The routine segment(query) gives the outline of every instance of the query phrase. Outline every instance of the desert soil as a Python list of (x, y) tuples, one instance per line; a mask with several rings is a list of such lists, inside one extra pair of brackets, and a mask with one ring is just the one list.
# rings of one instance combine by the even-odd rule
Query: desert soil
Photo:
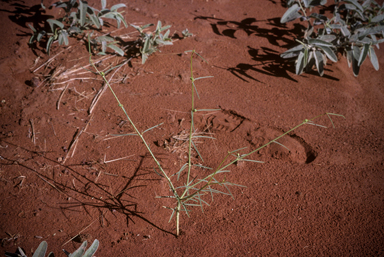
[[(27, 44), (31, 33), (27, 25), (44, 26), (43, 20), (61, 15), (61, 10), (42, 10), (39, 0), (5, 0), (0, 3), (0, 32), (1, 36), (0, 67), (1, 98), (0, 111), (0, 226), (1, 252), (14, 252), (21, 246), (30, 257), (42, 240), (48, 241), (48, 251), (53, 251), (56, 256), (65, 256), (61, 249), (72, 252), (86, 239), (90, 244), (95, 238), (101, 242), (95, 256), (384, 256), (384, 162), (383, 158), (384, 104), (384, 49), (376, 50), (381, 70), (376, 72), (368, 60), (362, 65), (359, 77), (354, 77), (344, 58), (335, 63), (328, 63), (323, 78), (314, 71), (300, 76), (295, 75), (293, 63), (280, 59), (279, 54), (294, 45), (295, 36), (302, 28), (292, 23), (285, 26), (278, 22), (285, 10), (284, 1), (168, 0), (126, 1), (124, 16), (129, 23), (140, 25), (162, 21), (163, 25), (172, 25), (173, 45), (163, 47), (142, 65), (132, 46), (139, 34), (131, 27), (118, 29), (112, 21), (108, 31), (130, 49), (125, 57), (109, 55), (97, 64), (102, 70), (132, 58), (113, 75), (112, 86), (140, 131), (162, 124), (143, 134), (168, 174), (176, 173), (186, 161), (186, 146), (181, 140), (189, 132), (191, 105), (190, 54), (184, 51), (195, 49), (207, 62), (195, 57), (192, 62), (195, 77), (214, 76), (195, 82), (200, 97), (196, 99), (196, 109), (221, 109), (216, 111), (198, 112), (195, 118), (196, 133), (209, 133), (217, 139), (201, 138), (196, 143), (204, 162), (194, 153), (193, 162), (209, 167), (217, 167), (229, 151), (245, 147), (242, 154), (252, 150), (302, 122), (327, 112), (346, 116), (332, 116), (334, 127), (327, 115), (316, 119), (314, 123), (328, 127), (304, 125), (280, 140), (249, 157), (265, 163), (241, 162), (229, 167), (224, 179), (240, 186), (230, 187), (234, 199), (227, 195), (218, 194), (204, 198), (210, 206), (205, 205), (203, 214), (198, 207), (191, 207), (190, 218), (181, 213), (181, 234), (177, 239), (175, 219), (168, 222), (172, 211), (162, 206), (174, 207), (173, 200), (155, 197), (171, 195), (166, 181), (154, 172), (155, 164), (137, 136), (116, 137), (112, 135), (132, 133), (132, 128), (109, 90), (104, 91), (91, 112), (91, 102), (104, 85), (100, 78), (81, 67), (89, 64), (85, 40), (71, 38), (68, 46), (53, 45), (51, 55), (46, 55), (44, 42), (31, 48)], [(181, 32), (188, 27), (193, 37), (183, 38)], [(100, 8), (100, 1), (89, 1), (90, 5)], [(198, 176), (204, 170), (196, 168), (194, 175)], [(120, 2), (109, 0), (108, 7)], [(93, 55), (94, 61), (106, 57)], [(53, 1), (43, 1), (48, 7)]]

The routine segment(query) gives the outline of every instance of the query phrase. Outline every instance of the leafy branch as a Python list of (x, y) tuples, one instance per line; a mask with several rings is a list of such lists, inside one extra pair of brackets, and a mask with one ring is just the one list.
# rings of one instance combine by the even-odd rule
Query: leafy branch
[[(84, 0), (71, 0), (66, 2), (57, 2), (52, 5), (57, 8), (63, 8), (65, 12), (64, 16), (56, 20), (52, 19), (47, 19), (50, 29), (49, 33), (43, 30), (37, 31), (32, 25), (28, 24), (33, 33), (28, 43), (32, 45), (35, 41), (40, 42), (44, 35), (48, 37), (46, 48), (47, 53), (49, 54), (52, 43), (58, 41), (59, 45), (68, 45), (69, 37), (74, 37), (78, 35), (83, 35), (87, 30), (94, 29), (100, 30), (104, 24), (106, 19), (116, 20), (118, 29), (122, 22), (125, 27), (129, 27), (122, 14), (118, 9), (127, 6), (124, 4), (118, 4), (114, 5), (109, 9), (106, 8), (106, 0), (101, 0), (102, 9), (98, 10), (90, 6)], [(124, 55), (124, 52), (120, 48), (116, 46), (114, 39), (108, 36), (101, 36), (94, 39), (94, 43), (101, 43), (102, 47), (102, 51), (101, 54), (105, 54), (106, 47), (110, 48), (120, 55)], [(77, 11), (72, 11), (74, 9)]]
[(334, 9), (331, 17), (314, 12), (309, 14), (315, 7), (327, 5), (327, 0), (289, 0), (287, 4), (289, 7), (279, 22), (284, 23), (293, 21), (299, 18), (303, 21), (307, 21), (307, 26), (302, 39), (295, 39), (300, 44), (292, 48), (281, 54), (281, 58), (296, 58), (295, 70), (298, 75), (304, 72), (309, 72), (314, 66), (321, 77), (324, 73), (324, 67), (329, 59), (334, 62), (338, 62), (337, 53), (344, 54), (348, 62), (348, 66), (352, 68), (354, 75), (358, 75), (362, 64), (368, 55), (374, 69), (379, 70), (379, 63), (374, 49), (375, 45), (378, 49), (380, 43), (384, 42), (384, 4), (380, 6), (375, 0), (349, 0), (343, 1), (335, 0)]

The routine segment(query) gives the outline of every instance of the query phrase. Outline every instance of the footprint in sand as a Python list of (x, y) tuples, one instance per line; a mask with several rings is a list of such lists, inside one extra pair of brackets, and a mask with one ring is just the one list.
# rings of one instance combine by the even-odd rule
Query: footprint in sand
[[(261, 146), (269, 142), (284, 133), (284, 131), (278, 129), (267, 127), (257, 127), (256, 129), (250, 119), (238, 114), (238, 112), (231, 110), (222, 110), (206, 117), (203, 121), (205, 126), (205, 130), (217, 133), (224, 132), (232, 132), (236, 131), (236, 133), (244, 134), (246, 141), (248, 141), (252, 149), (256, 149)], [(264, 154), (280, 160), (306, 164), (313, 162), (316, 158), (317, 154), (310, 145), (306, 143), (303, 139), (295, 135), (286, 135), (278, 140), (277, 143), (273, 143), (259, 151), (259, 154), (264, 155)]]

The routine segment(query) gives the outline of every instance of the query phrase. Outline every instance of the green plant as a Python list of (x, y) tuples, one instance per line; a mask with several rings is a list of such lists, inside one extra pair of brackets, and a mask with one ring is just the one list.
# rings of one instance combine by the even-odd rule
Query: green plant
[[(58, 8), (63, 8), (65, 12), (64, 16), (56, 20), (52, 19), (47, 19), (51, 31), (47, 33), (45, 30), (37, 31), (32, 25), (28, 24), (33, 33), (29, 41), (29, 45), (36, 41), (35, 40), (39, 42), (46, 34), (48, 37), (46, 50), (49, 55), (52, 42), (58, 41), (59, 45), (68, 45), (69, 37), (83, 34), (90, 29), (101, 29), (104, 24), (104, 19), (114, 19), (117, 23), (117, 27), (119, 28), (122, 22), (126, 28), (128, 25), (118, 9), (127, 5), (123, 4), (119, 4), (113, 5), (110, 10), (106, 8), (106, 0), (101, 0), (102, 9), (98, 10), (88, 5), (87, 2), (80, 0), (72, 0), (65, 2), (57, 2), (52, 5)], [(101, 36), (94, 39), (94, 43), (102, 43), (102, 54), (106, 53), (105, 52), (107, 46), (120, 55), (124, 55), (124, 52), (115, 45), (116, 42), (110, 36)], [(77, 11), (72, 11), (74, 9)]]
[(193, 36), (193, 34), (189, 32), (189, 31), (186, 27), (186, 29), (182, 31), (182, 34), (184, 38)]
[(379, 68), (379, 63), (374, 50), (375, 45), (378, 49), (380, 43), (384, 42), (384, 3), (381, 7), (375, 0), (347, 0), (343, 1), (335, 0), (334, 9), (333, 13), (327, 16), (319, 13), (310, 13), (316, 6), (325, 6), (328, 0), (288, 0), (287, 4), (289, 8), (282, 17), (280, 21), (282, 23), (290, 22), (299, 18), (303, 21), (307, 21), (307, 26), (304, 33), (303, 38), (295, 40), (300, 44), (292, 48), (281, 54), (281, 58), (296, 58), (296, 74), (300, 74), (304, 71), (308, 72), (315, 66), (321, 77), (324, 73), (324, 67), (328, 59), (334, 62), (338, 61), (337, 53), (342, 53), (347, 59), (349, 68), (351, 65), (355, 77), (359, 74), (360, 67), (368, 55), (373, 66), (377, 71)]
[[(240, 161), (257, 162), (257, 161), (245, 158), (272, 143), (278, 143), (277, 140), (301, 126), (305, 124), (313, 124), (312, 121), (321, 115), (310, 120), (306, 120), (297, 126), (280, 136), (266, 144), (248, 153), (242, 154), (239, 153), (247, 148), (243, 148), (228, 152), (220, 164), (215, 168), (206, 167), (192, 160), (193, 150), (197, 153), (201, 160), (203, 160), (194, 142), (197, 138), (212, 138), (208, 136), (197, 134), (194, 125), (194, 116), (196, 112), (203, 111), (213, 111), (211, 110), (199, 110), (195, 109), (195, 94), (198, 96), (195, 84), (197, 80), (206, 78), (208, 77), (194, 78), (192, 65), (194, 55), (203, 58), (194, 51), (190, 51), (191, 53), (190, 65), (191, 79), (191, 123), (188, 138), (188, 161), (181, 167), (179, 171), (173, 174), (167, 174), (153, 152), (149, 144), (144, 137), (145, 133), (160, 125), (154, 126), (142, 132), (136, 126), (129, 116), (125, 108), (115, 93), (103, 72), (99, 71), (92, 61), (92, 55), (90, 51), (89, 61), (96, 73), (100, 75), (109, 88), (116, 100), (135, 132), (133, 135), (138, 136), (155, 162), (157, 167), (153, 171), (166, 180), (172, 194), (169, 196), (157, 196), (160, 198), (175, 199), (174, 207), (164, 207), (172, 210), (170, 220), (176, 215), (176, 236), (180, 236), (180, 213), (185, 212), (189, 217), (190, 207), (200, 207), (203, 212), (203, 205), (209, 205), (207, 201), (203, 198), (210, 194), (213, 202), (213, 194), (221, 194), (233, 196), (228, 186), (241, 186), (236, 184), (226, 181), (225, 176), (218, 179), (217, 176), (230, 172), (227, 168), (232, 165)], [(179, 179), (182, 175), (183, 171), (187, 171), (184, 174), (185, 180), (181, 185), (177, 186)], [(192, 176), (192, 170), (200, 170), (199, 175)], [(330, 115), (336, 115), (338, 114), (325, 113), (331, 120)]]
[[(142, 64), (144, 64), (149, 56), (150, 55), (157, 51), (158, 51), (158, 47), (164, 45), (173, 45), (172, 40), (169, 36), (170, 32), (169, 28), (171, 27), (170, 25), (162, 27), (162, 25), (161, 21), (158, 21), (157, 26), (154, 32), (150, 33), (146, 33), (145, 30), (147, 28), (154, 25), (155, 24), (147, 24), (140, 27), (132, 24), (129, 24), (133, 27), (140, 33), (139, 46), (140, 44), (140, 51), (142, 55)], [(161, 33), (166, 30), (165, 35)]]
[[(85, 250), (87, 246), (87, 241), (84, 241), (80, 247), (74, 252), (72, 253), (68, 253), (67, 251), (63, 250), (68, 257), (92, 257), (97, 250), (99, 245), (99, 242), (96, 238), (94, 241), (87, 251), (85, 251)], [(46, 253), (48, 245), (46, 241), (42, 241), (34, 253), (32, 257), (44, 257)], [(6, 252), (5, 255), (7, 257), (27, 257), (21, 248), (19, 246), (18, 251), (20, 253), (12, 253)], [(54, 255), (51, 251), (48, 255), (48, 257), (53, 257)]]

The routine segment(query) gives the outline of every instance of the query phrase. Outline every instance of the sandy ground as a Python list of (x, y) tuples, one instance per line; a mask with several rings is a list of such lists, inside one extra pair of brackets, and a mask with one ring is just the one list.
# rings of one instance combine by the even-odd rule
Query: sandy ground
[[(112, 86), (140, 131), (162, 124), (144, 134), (148, 143), (168, 174), (176, 173), (186, 161), (186, 147), (179, 139), (189, 132), (191, 102), (190, 55), (184, 51), (195, 49), (208, 63), (196, 58), (192, 62), (195, 77), (214, 76), (195, 83), (200, 97), (195, 104), (197, 109), (221, 109), (217, 111), (197, 112), (194, 128), (201, 133), (211, 133), (216, 139), (200, 139), (196, 144), (204, 162), (194, 153), (193, 162), (214, 168), (218, 166), (228, 151), (248, 147), (240, 153), (246, 153), (308, 119), (327, 112), (341, 114), (346, 117), (333, 117), (334, 128), (326, 115), (314, 121), (329, 128), (305, 125), (280, 140), (290, 151), (278, 144), (273, 144), (249, 157), (265, 163), (245, 162), (230, 166), (225, 180), (245, 187), (230, 187), (234, 199), (226, 195), (214, 195), (214, 201), (207, 195), (203, 214), (199, 208), (191, 208), (191, 217), (181, 214), (181, 235), (177, 239), (175, 220), (168, 221), (172, 212), (162, 206), (175, 207), (171, 199), (160, 199), (155, 196), (171, 195), (166, 181), (154, 172), (154, 164), (138, 137), (128, 136), (115, 138), (112, 134), (126, 134), (133, 131), (110, 91), (106, 89), (90, 114), (91, 101), (104, 85), (101, 79), (81, 68), (89, 63), (86, 45), (83, 40), (70, 39), (70, 48), (53, 45), (51, 56), (46, 55), (43, 44), (32, 49), (28, 47), (30, 31), (26, 24), (43, 25), (39, 21), (60, 14), (58, 10), (42, 11), (39, 0), (26, 1), (10, 0), (0, 2), (0, 29), (2, 48), (0, 55), (1, 102), (0, 107), (0, 227), (1, 251), (15, 252), (19, 245), (30, 256), (42, 240), (48, 241), (48, 250), (59, 256), (65, 256), (61, 249), (73, 251), (84, 241), (101, 240), (97, 256), (384, 256), (384, 178), (383, 169), (384, 47), (377, 51), (381, 70), (376, 72), (368, 60), (362, 65), (359, 77), (355, 78), (344, 59), (326, 66), (324, 78), (314, 72), (297, 76), (291, 63), (281, 59), (278, 55), (294, 45), (295, 34), (300, 32), (300, 27), (293, 24), (281, 25), (278, 21), (286, 9), (280, 1), (170, 0), (127, 1), (124, 16), (129, 23), (140, 25), (162, 21), (164, 25), (170, 25), (175, 45), (163, 47), (142, 66), (140, 57), (135, 57), (115, 74)], [(139, 36), (132, 27), (118, 29), (111, 23), (110, 31), (129, 47)], [(129, 52), (125, 57), (114, 56), (98, 64), (104, 68), (127, 60)], [(195, 36), (182, 39), (181, 31), (187, 28)], [(203, 175), (205, 170), (196, 168), (193, 175)], [(51, 63), (38, 68), (53, 56)], [(111, 0), (108, 5), (119, 3)]]

